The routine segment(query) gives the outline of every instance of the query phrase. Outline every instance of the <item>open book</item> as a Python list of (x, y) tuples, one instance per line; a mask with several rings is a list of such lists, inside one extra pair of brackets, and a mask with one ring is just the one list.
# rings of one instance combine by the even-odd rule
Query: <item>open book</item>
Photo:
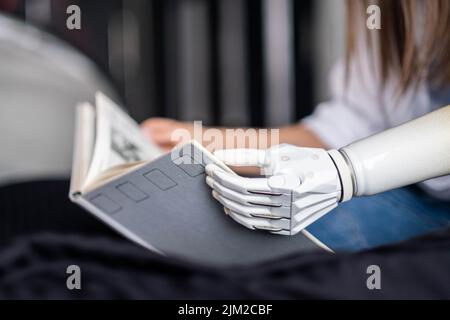
[(95, 96), (96, 107), (87, 102), (78, 106), (76, 112), (76, 122), (75, 145), (71, 185), (72, 194), (85, 192), (101, 184), (118, 175), (122, 174), (145, 161), (150, 161), (162, 155), (162, 151), (157, 146), (152, 144), (142, 135), (138, 126), (124, 111), (105, 95), (99, 92)]
[(70, 198), (75, 202), (125, 236), (145, 247), (156, 252), (201, 263), (224, 266), (256, 263), (286, 255), (315, 250), (327, 250), (327, 247), (307, 232), (292, 237), (275, 235), (260, 231), (251, 231), (236, 223), (225, 214), (223, 208), (211, 195), (211, 191), (205, 182), (204, 167), (209, 163), (214, 163), (231, 172), (229, 168), (199, 144), (193, 141), (178, 148), (167, 154), (163, 154), (159, 148), (148, 141), (141, 133), (138, 125), (118, 106), (105, 95), (97, 93), (95, 107), (87, 103), (80, 104), (77, 109), (74, 158), (71, 183)]

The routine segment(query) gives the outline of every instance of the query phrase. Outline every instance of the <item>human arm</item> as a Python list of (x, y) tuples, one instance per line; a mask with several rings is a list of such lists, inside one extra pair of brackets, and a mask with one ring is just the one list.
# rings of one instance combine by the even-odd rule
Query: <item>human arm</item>
[[(184, 122), (166, 118), (150, 118), (142, 123), (141, 127), (145, 135), (152, 141), (161, 147), (166, 150), (170, 150), (181, 142), (174, 134), (175, 131), (181, 129), (187, 131), (194, 140), (194, 126), (192, 122)], [(324, 142), (306, 125), (302, 123), (297, 123), (279, 128), (279, 137), (276, 143), (286, 143), (299, 146), (310, 147), (325, 148), (326, 146)], [(247, 148), (250, 146), (245, 144), (240, 146), (231, 144), (224, 141), (222, 145), (234, 148)], [(218, 127), (216, 129), (222, 132), (223, 137), (225, 137), (225, 130), (232, 128)], [(273, 141), (269, 141), (267, 147), (274, 145)], [(202, 140), (201, 143), (207, 146), (207, 141)], [(215, 151), (211, 149), (208, 151)]]
[(284, 235), (294, 235), (336, 207), (339, 203), (350, 200), (354, 196), (362, 196), (371, 195), (425, 180), (450, 174), (450, 105), (404, 124), (350, 144), (339, 150), (326, 150), (318, 148), (301, 148), (290, 145), (275, 146), (267, 150), (231, 150), (217, 151), (216, 155), (229, 165), (260, 166), (265, 177), (246, 178), (228, 174), (215, 165), (207, 165), (207, 184), (213, 188), (213, 196), (224, 205), (226, 212), (239, 223), (251, 229), (260, 229)]

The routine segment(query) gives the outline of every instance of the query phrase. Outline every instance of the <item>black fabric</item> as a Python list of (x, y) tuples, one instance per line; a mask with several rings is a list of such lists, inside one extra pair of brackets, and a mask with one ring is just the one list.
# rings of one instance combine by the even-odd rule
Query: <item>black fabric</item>
[[(169, 299), (180, 298), (187, 299), (240, 298), (265, 299), (370, 298), (450, 298), (450, 230), (398, 245), (351, 255), (312, 254), (287, 257), (281, 260), (239, 269), (214, 269), (158, 256), (125, 241), (62, 235), (36, 235), (30, 238), (19, 240), (9, 247), (0, 252), (0, 298), (7, 299), (16, 298), (106, 298), (142, 299), (147, 298)], [(382, 273), (381, 290), (371, 291), (366, 288), (366, 267), (373, 264), (379, 265)], [(66, 287), (66, 267), (74, 263), (81, 268), (81, 290), (70, 291)]]
[[(1, 219), (0, 223), (7, 236), (3, 236), (4, 244), (0, 252), (0, 299), (47, 298), (69, 299), (114, 298), (139, 299), (147, 298), (170, 299), (181, 298), (185, 299), (242, 298), (261, 299), (370, 298), (450, 298), (450, 229), (393, 246), (384, 247), (356, 254), (338, 254), (320, 253), (292, 256), (279, 260), (242, 268), (217, 269), (156, 255), (112, 233), (83, 211), (77, 209), (64, 200), (67, 196), (67, 181), (39, 183), (40, 188), (27, 184), (16, 185), (11, 188), (0, 188)], [(66, 267), (76, 264), (81, 268), (81, 290), (68, 290), (66, 286)], [(368, 276), (366, 270), (369, 265), (378, 265), (381, 269), (381, 290), (368, 290), (366, 284)], [(34, 196), (44, 196), (38, 202)], [(28, 193), (21, 192), (28, 188)]]
[(71, 202), (68, 198), (69, 188), (69, 182), (65, 179), (58, 180), (34, 181), (18, 183), (0, 187), (0, 247), (7, 244), (18, 236), (36, 234), (34, 233), (55, 231), (60, 233), (69, 232), (87, 235), (101, 235), (115, 236), (114, 232), (87, 212)]

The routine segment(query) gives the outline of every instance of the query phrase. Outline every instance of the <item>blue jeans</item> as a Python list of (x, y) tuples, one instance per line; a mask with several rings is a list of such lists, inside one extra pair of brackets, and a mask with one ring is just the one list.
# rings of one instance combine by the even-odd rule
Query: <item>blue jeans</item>
[(444, 228), (450, 227), (450, 202), (437, 200), (427, 195), (416, 187), (408, 187), (383, 193), (376, 196), (355, 198), (348, 202), (342, 204), (307, 228), (307, 230), (332, 249), (336, 251), (348, 251), (352, 252), (382, 245), (394, 243)]

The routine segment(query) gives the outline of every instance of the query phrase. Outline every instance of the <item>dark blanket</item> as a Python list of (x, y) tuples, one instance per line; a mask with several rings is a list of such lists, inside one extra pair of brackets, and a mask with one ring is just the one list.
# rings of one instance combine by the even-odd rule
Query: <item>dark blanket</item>
[[(81, 213), (67, 202), (54, 203), (53, 199), (60, 199), (67, 186), (66, 182), (41, 183), (41, 202), (23, 201), (23, 197), (28, 197), (38, 189), (30, 188), (30, 195), (23, 192), (15, 199), (9, 187), (9, 198), (4, 196), (6, 192), (0, 192), (2, 203), (0, 226), (4, 229), (3, 238), (3, 247), (0, 251), (0, 298), (154, 298), (163, 299), (230, 298), (275, 299), (346, 298), (450, 298), (450, 229), (393, 246), (380, 248), (356, 254), (336, 254), (320, 253), (291, 256), (283, 259), (243, 268), (215, 269), (156, 255), (110, 232), (99, 223), (86, 215), (79, 217)], [(69, 265), (78, 265), (81, 270), (81, 290), (68, 290), (66, 284), (67, 277), (66, 270)], [(368, 290), (366, 283), (369, 276), (366, 271), (369, 265), (378, 265), (381, 270), (381, 290)], [(21, 217), (15, 216), (10, 219), (12, 210), (20, 211)], [(35, 213), (41, 211), (44, 218), (38, 215), (32, 216), (33, 208)]]

